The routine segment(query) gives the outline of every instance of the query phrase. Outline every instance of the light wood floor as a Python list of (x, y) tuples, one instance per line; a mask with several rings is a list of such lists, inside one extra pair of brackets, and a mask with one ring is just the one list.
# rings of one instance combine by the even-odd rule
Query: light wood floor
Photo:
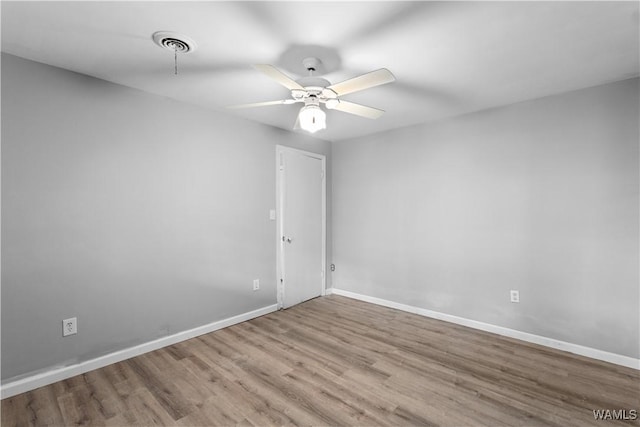
[(640, 409), (640, 379), (638, 371), (430, 319), (332, 295), (310, 301), (291, 309), (271, 314), (32, 391), (2, 401), (2, 426), (53, 425), (99, 425), (264, 426), (268, 425), (363, 426), (385, 425), (464, 426), (581, 426), (640, 425), (638, 421), (595, 421), (592, 409)]

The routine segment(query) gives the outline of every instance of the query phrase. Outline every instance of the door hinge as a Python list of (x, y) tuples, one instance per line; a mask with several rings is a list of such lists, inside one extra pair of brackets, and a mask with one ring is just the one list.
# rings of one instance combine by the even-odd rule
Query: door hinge
[(325, 171), (321, 171), (321, 179), (324, 179), (325, 177)]

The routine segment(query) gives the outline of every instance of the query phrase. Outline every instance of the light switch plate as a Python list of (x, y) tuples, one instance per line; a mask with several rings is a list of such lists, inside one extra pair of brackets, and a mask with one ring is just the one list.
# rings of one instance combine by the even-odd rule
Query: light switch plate
[(519, 291), (517, 290), (511, 290), (510, 293), (510, 301), (513, 303), (519, 303)]

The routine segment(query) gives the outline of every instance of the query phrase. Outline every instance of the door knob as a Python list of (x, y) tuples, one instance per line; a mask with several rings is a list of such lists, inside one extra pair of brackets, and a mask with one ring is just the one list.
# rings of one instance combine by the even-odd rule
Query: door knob
[(283, 242), (292, 243), (292, 238), (283, 236), (282, 239)]

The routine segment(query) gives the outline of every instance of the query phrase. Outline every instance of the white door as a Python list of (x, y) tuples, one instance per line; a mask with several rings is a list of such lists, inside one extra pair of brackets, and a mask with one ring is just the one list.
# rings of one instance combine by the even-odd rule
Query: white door
[(278, 261), (279, 265), (278, 302), (279, 307), (287, 308), (323, 294), (325, 289), (324, 267), (325, 263), (325, 156), (285, 147), (277, 146), (278, 196), (279, 215), (278, 230)]

